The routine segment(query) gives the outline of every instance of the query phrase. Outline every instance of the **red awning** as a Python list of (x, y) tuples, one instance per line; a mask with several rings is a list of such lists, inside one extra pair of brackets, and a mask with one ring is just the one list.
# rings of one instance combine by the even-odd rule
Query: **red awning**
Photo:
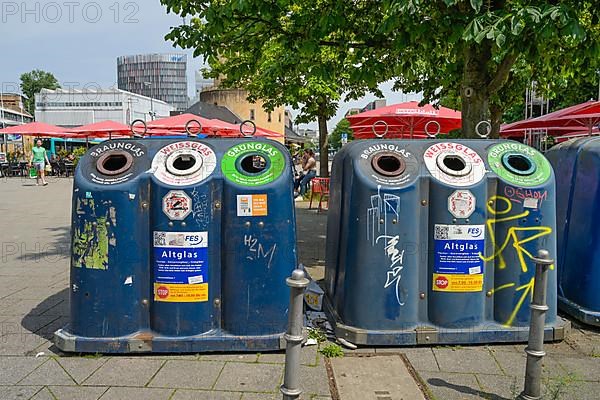
[(111, 138), (124, 137), (128, 137), (132, 135), (131, 130), (129, 126), (115, 121), (107, 120), (74, 128), (67, 130), (71, 133), (74, 133), (78, 135), (88, 137), (103, 138), (107, 137)]
[(215, 135), (223, 131), (228, 131), (231, 129), (225, 125), (225, 122), (215, 119), (208, 119), (192, 114), (187, 113), (170, 117), (147, 122), (148, 134), (156, 135), (165, 134), (169, 134), (186, 133), (186, 125), (192, 133), (198, 133), (199, 123), (202, 126), (201, 133), (208, 135)]
[(439, 123), (440, 133), (446, 134), (452, 130), (461, 128), (461, 112), (444, 107), (437, 108), (429, 104), (419, 107), (417, 101), (413, 101), (391, 105), (353, 115), (347, 117), (354, 132), (354, 137), (358, 139), (375, 138), (374, 130), (378, 133), (384, 133), (386, 123), (389, 128), (385, 138), (422, 138), (427, 137), (425, 127), (429, 123), (428, 129), (430, 133), (435, 133)]
[(61, 138), (74, 138), (81, 137), (76, 134), (67, 132), (66, 128), (56, 126), (40, 122), (33, 122), (27, 124), (19, 125), (6, 128), (0, 130), (0, 134), (11, 134), (29, 136)]
[(590, 101), (584, 103), (565, 108), (539, 117), (503, 125), (500, 132), (502, 137), (519, 136), (523, 136), (526, 130), (546, 130), (549, 135), (558, 136), (568, 132), (582, 131), (586, 131), (591, 134), (594, 127), (600, 124), (600, 101)]

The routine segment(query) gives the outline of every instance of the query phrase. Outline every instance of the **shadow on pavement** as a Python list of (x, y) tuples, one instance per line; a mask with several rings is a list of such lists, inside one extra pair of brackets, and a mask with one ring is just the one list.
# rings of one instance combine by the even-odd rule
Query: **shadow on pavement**
[(513, 400), (510, 398), (503, 397), (495, 394), (486, 392), (479, 390), (474, 389), (468, 386), (458, 385), (450, 383), (442, 379), (435, 378), (431, 378), (427, 380), (428, 384), (432, 386), (443, 387), (465, 394), (472, 395), (482, 398), (492, 400)]
[(51, 228), (43, 228), (46, 238), (43, 242), (31, 243), (9, 243), (8, 246), (16, 246), (15, 250), (20, 250), (20, 255), (14, 259), (24, 262), (38, 262), (53, 263), (62, 258), (70, 258), (71, 233), (69, 225)]

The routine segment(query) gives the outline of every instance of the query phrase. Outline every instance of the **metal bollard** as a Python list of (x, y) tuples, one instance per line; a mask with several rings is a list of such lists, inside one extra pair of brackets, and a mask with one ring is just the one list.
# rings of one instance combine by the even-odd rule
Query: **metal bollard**
[(548, 308), (546, 301), (547, 284), (549, 267), (553, 264), (553, 260), (550, 259), (548, 250), (540, 249), (535, 259), (536, 265), (536, 269), (534, 281), (533, 299), (530, 305), (531, 312), (528, 345), (525, 350), (527, 357), (524, 389), (519, 398), (525, 400), (536, 400), (541, 398), (541, 383), (542, 361), (546, 353), (543, 349), (545, 319)]
[(286, 346), (285, 369), (284, 382), (280, 389), (284, 400), (293, 400), (298, 398), (302, 392), (299, 387), (299, 374), (301, 346), (305, 338), (303, 328), (303, 298), (304, 288), (308, 287), (309, 281), (305, 276), (305, 272), (300, 269), (295, 269), (290, 277), (286, 279), (287, 286), (291, 287), (288, 325), (288, 329), (284, 337), (287, 343)]

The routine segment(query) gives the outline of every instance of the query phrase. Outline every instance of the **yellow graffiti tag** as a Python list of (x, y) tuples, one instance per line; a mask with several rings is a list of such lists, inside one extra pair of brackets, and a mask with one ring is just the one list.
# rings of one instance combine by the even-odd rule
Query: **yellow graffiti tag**
[[(503, 253), (511, 243), (517, 254), (520, 269), (524, 273), (528, 272), (527, 260), (533, 261), (534, 256), (523, 247), (524, 244), (532, 241), (552, 233), (552, 228), (547, 226), (525, 227), (513, 226), (508, 229), (506, 237), (500, 245), (495, 236), (494, 225), (498, 223), (513, 221), (521, 218), (525, 218), (531, 213), (527, 210), (521, 213), (510, 216), (504, 216), (512, 211), (512, 203), (508, 198), (496, 195), (491, 197), (487, 207), (489, 213), (495, 216), (486, 222), (490, 239), (494, 249), (494, 253), (489, 258), (480, 253), (480, 258), (487, 262), (498, 259), (498, 268), (503, 269), (507, 267)], [(505, 325), (511, 326), (518, 312), (528, 295), (533, 296), (533, 291), (534, 279), (532, 278), (530, 282), (521, 286), (515, 288), (515, 292), (523, 291), (520, 298)], [(492, 293), (505, 289), (516, 286), (516, 283), (507, 283), (493, 289)], [(521, 232), (534, 233), (519, 239), (518, 234)], [(505, 207), (498, 210), (491, 205), (495, 204), (497, 205), (503, 203)], [(554, 269), (553, 264), (549, 268)]]

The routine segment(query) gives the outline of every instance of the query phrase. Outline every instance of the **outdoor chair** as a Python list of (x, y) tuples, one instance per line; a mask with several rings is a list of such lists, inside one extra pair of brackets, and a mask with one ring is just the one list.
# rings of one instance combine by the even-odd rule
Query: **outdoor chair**
[[(309, 209), (312, 209), (313, 198), (316, 203), (316, 198), (318, 195), (319, 199), (317, 210), (320, 212), (328, 210), (329, 190), (330, 178), (313, 178), (311, 181), (311, 192), (309, 205)], [(328, 207), (322, 207), (326, 203)]]
[(22, 176), (23, 174), (23, 170), (21, 164), (22, 163), (15, 162), (11, 162), (9, 165), (9, 175), (14, 177), (15, 176)]

